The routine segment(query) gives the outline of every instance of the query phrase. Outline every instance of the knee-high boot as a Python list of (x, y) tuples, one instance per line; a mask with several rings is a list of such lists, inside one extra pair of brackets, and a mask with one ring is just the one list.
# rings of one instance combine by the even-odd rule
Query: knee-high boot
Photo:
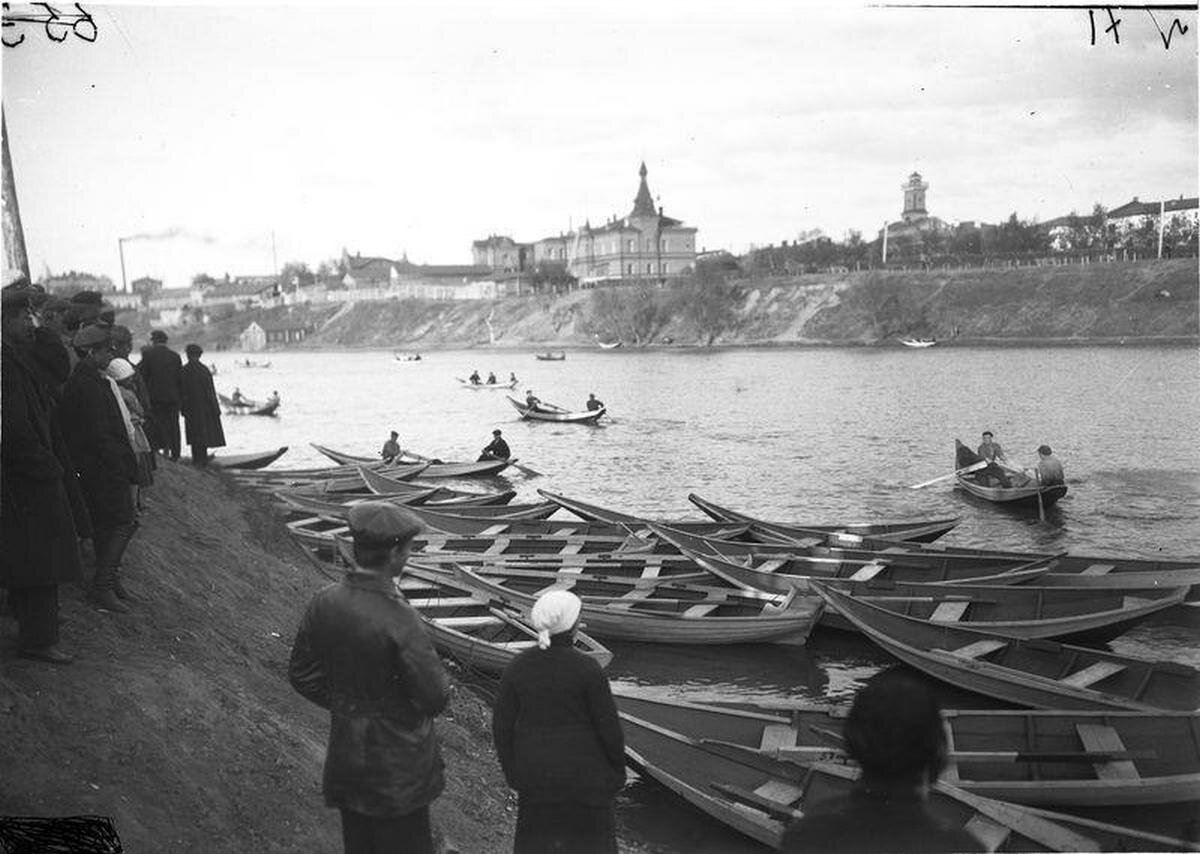
[(130, 522), (112, 529), (102, 551), (98, 553), (97, 560), (98, 564), (102, 563), (112, 568), (112, 589), (118, 599), (127, 601), (136, 599), (123, 587), (121, 571), (121, 566), (123, 555), (130, 541), (140, 524), (135, 518)]
[(93, 541), (96, 558), (95, 574), (89, 595), (93, 602), (104, 610), (120, 613), (127, 613), (130, 609), (119, 600), (115, 593), (116, 566), (108, 561), (112, 550), (112, 540), (119, 539), (118, 532), (122, 526), (116, 528), (94, 530)]

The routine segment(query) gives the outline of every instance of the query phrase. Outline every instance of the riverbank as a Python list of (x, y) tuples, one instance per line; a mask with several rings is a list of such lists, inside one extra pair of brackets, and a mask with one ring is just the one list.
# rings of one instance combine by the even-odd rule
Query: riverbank
[[(0, 642), (0, 763), (0, 814), (33, 816), (110, 815), (127, 851), (220, 853), (338, 851), (342, 843), (337, 813), (323, 806), (321, 771), (328, 725), (327, 713), (294, 694), (285, 674), (294, 632), (309, 597), (327, 582), (296, 548), (264, 499), (243, 492), (220, 475), (163, 462), (146, 497), (147, 509), (125, 559), (127, 584), (139, 599), (130, 615), (107, 615), (90, 608), (78, 587), (61, 588), (63, 645), (77, 657), (73, 665), (59, 668), (15, 657), (15, 625), (6, 615)], [(488, 706), (470, 690), (457, 690), (448, 712), (437, 723), (447, 765), (447, 789), (433, 807), (433, 818), (443, 837), (464, 853), (510, 851), (516, 806), (493, 754)]]
[[(621, 341), (625, 347), (668, 346), (897, 346), (901, 337), (937, 338), (940, 344), (964, 346), (1115, 344), (1139, 342), (1195, 345), (1200, 342), (1200, 273), (1194, 258), (1155, 261), (948, 271), (865, 271), (730, 280), (727, 289), (626, 286), (577, 291), (555, 296), (530, 296), (494, 301), (393, 300), (332, 305), (305, 305), (247, 311), (219, 321), (169, 330), (175, 341), (196, 341), (209, 350), (239, 348), (238, 336), (251, 323), (309, 329), (306, 341), (288, 346), (306, 349), (401, 349), (411, 351), (474, 348), (568, 349)], [(141, 314), (121, 314), (140, 340), (149, 333), (150, 320)], [(696, 303), (712, 300), (699, 311)]]

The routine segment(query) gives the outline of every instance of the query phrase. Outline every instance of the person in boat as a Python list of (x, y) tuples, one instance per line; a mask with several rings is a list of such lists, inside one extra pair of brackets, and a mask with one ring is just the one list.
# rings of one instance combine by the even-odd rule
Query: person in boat
[(488, 379), (487, 377), (486, 384), (493, 385), (497, 383), (497, 379), (494, 372), (489, 372)]
[(538, 633), (537, 646), (520, 653), (504, 670), (494, 708), (492, 726), (498, 759), (509, 785), (519, 793), (514, 852), (570, 851), (576, 854), (616, 854), (614, 799), (625, 782), (623, 734), (607, 678), (597, 662), (574, 648), (574, 634), (580, 623), (581, 601), (574, 593), (559, 589), (542, 594), (532, 607), (530, 622)]
[(1035, 470), (1038, 482), (1043, 486), (1060, 485), (1065, 483), (1065, 474), (1061, 462), (1054, 456), (1050, 446), (1043, 444), (1037, 450), (1039, 458)]
[(267, 405), (278, 405), (281, 399), (279, 394), (277, 390), (273, 390), (267, 399)]
[(862, 773), (850, 793), (815, 805), (785, 830), (781, 847), (782, 852), (858, 851), (862, 852), (982, 852), (986, 848), (968, 831), (945, 824), (927, 809), (929, 791), (947, 762), (947, 741), (938, 702), (924, 681), (896, 665), (871, 678), (856, 696), (843, 729), (846, 751), (861, 765)]
[(594, 393), (590, 393), (586, 405), (587, 411), (595, 411), (604, 408), (604, 403), (595, 397)]
[(235, 388), (231, 398), (232, 401), (235, 406), (244, 406), (248, 404), (243, 394), (241, 393), (240, 388)]
[(511, 455), (511, 451), (507, 443), (502, 437), (502, 432), (498, 428), (492, 431), (493, 439), (488, 445), (484, 447), (477, 461), (484, 461), (498, 459), (509, 459)]
[(515, 372), (510, 372), (509, 382), (514, 385), (518, 382)]
[(988, 462), (989, 466), (978, 473), (978, 480), (982, 483), (996, 485), (1006, 488), (1011, 487), (1011, 479), (1000, 462), (1006, 459), (1004, 452), (999, 443), (995, 442), (993, 433), (989, 431), (984, 431), (981, 436), (982, 441), (977, 450), (977, 455)]
[(398, 440), (398, 432), (394, 430), (390, 432), (390, 438), (384, 442), (380, 452), (380, 455), (383, 460), (390, 463), (400, 456), (402, 452)]
[(324, 803), (340, 811), (345, 852), (405, 851), (433, 854), (429, 807), (444, 789), (444, 765), (433, 720), (448, 706), (450, 682), (421, 617), (395, 588), (411, 552), (412, 540), (424, 527), (414, 514), (388, 502), (370, 501), (355, 505), (347, 516), (353, 543), (353, 566), (342, 580), (319, 591), (309, 604), (296, 635), (289, 662), (289, 682), (301, 696), (330, 711), (330, 729), (323, 775)]
[(537, 398), (531, 390), (527, 390), (525, 402), (526, 405), (529, 409), (538, 410), (542, 408), (542, 403), (539, 398)]
[(469, 377), (469, 380), (472, 384), (477, 385), (481, 384), (481, 378), (478, 370), (474, 370)]

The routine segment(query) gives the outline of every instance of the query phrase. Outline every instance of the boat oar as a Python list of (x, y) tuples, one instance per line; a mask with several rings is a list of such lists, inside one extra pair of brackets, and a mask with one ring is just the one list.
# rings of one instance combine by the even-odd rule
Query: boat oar
[(980, 461), (969, 466), (964, 467), (952, 472), (909, 487), (911, 489), (919, 489), (932, 484), (958, 476), (980, 470), (988, 466), (988, 461)]
[(1040, 476), (1040, 472), (1035, 471), (1035, 477), (1037, 485), (1037, 503), (1039, 518), (1039, 522), (1045, 522), (1045, 513), (1042, 495), (1042, 486)]
[[(517, 458), (509, 458), (507, 461), (511, 466), (529, 477), (535, 477), (542, 476), (542, 473), (523, 465), (518, 464)], [(488, 456), (489, 459), (500, 460), (505, 458), (497, 457), (490, 454)]]

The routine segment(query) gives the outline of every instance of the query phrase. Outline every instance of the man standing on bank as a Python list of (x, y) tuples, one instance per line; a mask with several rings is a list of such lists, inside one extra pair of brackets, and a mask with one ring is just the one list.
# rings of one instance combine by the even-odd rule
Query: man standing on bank
[(167, 346), (168, 336), (160, 330), (155, 330), (150, 333), (151, 345), (143, 349), (138, 368), (145, 382), (150, 401), (152, 417), (158, 434), (159, 450), (164, 450), (173, 461), (178, 461), (181, 450), (179, 420), (182, 395), (182, 361), (178, 353)]
[(617, 854), (614, 811), (614, 797), (625, 783), (623, 734), (608, 681), (597, 661), (574, 648), (573, 641), (581, 610), (580, 598), (561, 588), (541, 595), (531, 610), (531, 624), (538, 632), (538, 647), (521, 652), (504, 671), (493, 713), (493, 733), (498, 757), (508, 783), (519, 795), (514, 854)]
[(385, 502), (366, 502), (353, 506), (347, 518), (354, 543), (354, 567), (343, 580), (316, 593), (304, 616), (293, 646), (289, 670), (290, 683), (302, 696), (331, 711), (331, 726), (322, 784), (327, 805), (341, 810), (345, 854), (372, 854), (376, 852), (433, 853), (428, 806), (441, 794), (444, 784), (443, 762), (432, 719), (448, 704), (449, 680), (422, 620), (396, 589), (394, 581), (402, 572), (411, 549), (411, 540), (424, 526), (411, 512)]
[(225, 439), (221, 422), (221, 408), (215, 390), (211, 372), (200, 360), (203, 350), (199, 345), (190, 342), (185, 349), (188, 361), (181, 371), (181, 410), (185, 420), (187, 440), (191, 448), (193, 465), (200, 468), (206, 467), (209, 459), (208, 448), (225, 446)]

